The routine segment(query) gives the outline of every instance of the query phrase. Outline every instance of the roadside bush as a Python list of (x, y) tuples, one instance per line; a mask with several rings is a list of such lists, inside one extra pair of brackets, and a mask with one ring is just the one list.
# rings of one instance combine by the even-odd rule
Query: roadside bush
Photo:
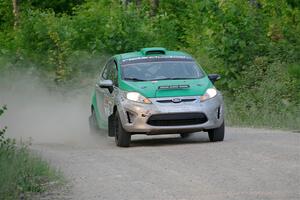
[[(8, 145), (10, 146), (13, 146), (15, 144), (13, 143), (15, 142), (11, 142), (11, 140), (4, 137), (4, 135), (7, 129), (7, 127), (1, 128), (0, 126), (0, 147), (2, 151), (2, 148), (6, 146), (6, 144), (14, 144), (13, 145)], [(4, 115), (5, 110), (7, 110), (7, 107), (6, 106), (2, 106), (1, 108), (0, 106), (0, 117), (3, 113)]]
[[(242, 83), (243, 87), (240, 87), (240, 91), (236, 93), (234, 97), (226, 99), (228, 119), (232, 125), (237, 125), (280, 128), (287, 128), (296, 130), (300, 130), (300, 104), (297, 98), (299, 95), (299, 90), (296, 89), (297, 80), (290, 75), (286, 69), (286, 63), (275, 63), (269, 64), (263, 62), (267, 62), (263, 57), (261, 61), (257, 61), (256, 65), (251, 66), (248, 70), (243, 73), (243, 82)], [(264, 67), (257, 67), (261, 65), (267, 65)]]
[[(5, 133), (7, 129), (6, 127), (0, 130), (0, 193), (1, 199), (29, 199), (35, 193), (43, 192), (50, 187), (49, 183), (55, 181), (57, 185), (57, 180), (61, 180), (57, 172), (49, 167), (48, 163), (43, 160), (30, 152), (27, 145), (23, 143), (24, 144), (17, 145), (15, 140), (5, 137)], [(3, 114), (7, 107), (4, 106), (0, 108), (0, 116)]]

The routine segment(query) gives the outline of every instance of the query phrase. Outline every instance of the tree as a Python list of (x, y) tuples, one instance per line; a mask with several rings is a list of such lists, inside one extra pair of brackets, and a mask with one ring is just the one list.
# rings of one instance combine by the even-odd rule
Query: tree
[(152, 9), (151, 10), (151, 14), (152, 16), (156, 15), (157, 11), (159, 7), (159, 0), (151, 0), (151, 5)]
[(49, 0), (42, 0), (44, 1), (36, 0), (30, 0), (30, 5), (36, 8), (45, 9), (51, 9), (56, 13), (63, 13), (72, 14), (73, 8), (78, 5), (82, 4), (85, 1), (83, 0), (55, 0), (57, 1)]
[(13, 7), (14, 21), (14, 28), (15, 30), (18, 24), (19, 18), (19, 13), (18, 0), (12, 0)]

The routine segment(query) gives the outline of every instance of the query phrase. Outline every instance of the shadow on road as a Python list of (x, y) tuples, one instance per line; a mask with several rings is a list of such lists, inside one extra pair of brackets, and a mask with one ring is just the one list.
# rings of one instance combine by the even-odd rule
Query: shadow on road
[[(182, 139), (178, 134), (160, 135), (153, 135), (149, 136), (145, 135), (132, 135), (130, 148), (131, 147), (149, 147), (154, 146), (152, 147), (159, 146), (181, 145), (193, 144), (210, 143), (208, 138), (207, 133), (201, 132), (199, 133), (195, 133), (188, 138)], [(90, 136), (94, 142), (97, 141), (102, 144), (105, 143), (108, 145), (115, 145), (114, 142), (114, 137), (110, 137), (106, 136), (108, 135), (107, 131), (102, 131), (102, 130), (96, 133), (91, 133)]]
[(205, 143), (209, 143), (209, 141), (207, 135), (208, 134), (202, 133), (198, 134), (194, 134), (189, 138), (183, 139), (179, 136), (175, 135), (171, 135), (167, 136), (166, 135), (162, 136), (137, 136), (140, 138), (136, 139), (134, 137), (136, 136), (133, 136), (131, 143), (131, 147), (151, 146), (161, 146), (176, 145), (195, 144)]

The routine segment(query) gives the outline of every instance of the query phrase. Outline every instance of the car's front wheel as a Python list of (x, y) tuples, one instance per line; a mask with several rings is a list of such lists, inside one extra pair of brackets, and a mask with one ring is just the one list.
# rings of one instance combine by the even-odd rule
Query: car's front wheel
[(116, 111), (115, 116), (115, 123), (114, 121), (115, 127), (114, 129), (115, 133), (115, 142), (117, 146), (124, 147), (129, 147), (130, 145), (131, 138), (131, 134), (124, 129), (121, 122), (118, 112), (119, 111)]
[(222, 141), (224, 140), (225, 130), (225, 128), (224, 121), (221, 126), (217, 128), (208, 130), (208, 135), (211, 142), (215, 142)]

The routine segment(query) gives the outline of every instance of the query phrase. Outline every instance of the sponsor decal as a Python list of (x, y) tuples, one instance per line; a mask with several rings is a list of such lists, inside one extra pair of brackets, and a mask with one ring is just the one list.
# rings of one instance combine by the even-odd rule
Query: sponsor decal
[(174, 89), (186, 89), (190, 87), (189, 85), (169, 85), (165, 86), (160, 86), (157, 88), (161, 90)]

